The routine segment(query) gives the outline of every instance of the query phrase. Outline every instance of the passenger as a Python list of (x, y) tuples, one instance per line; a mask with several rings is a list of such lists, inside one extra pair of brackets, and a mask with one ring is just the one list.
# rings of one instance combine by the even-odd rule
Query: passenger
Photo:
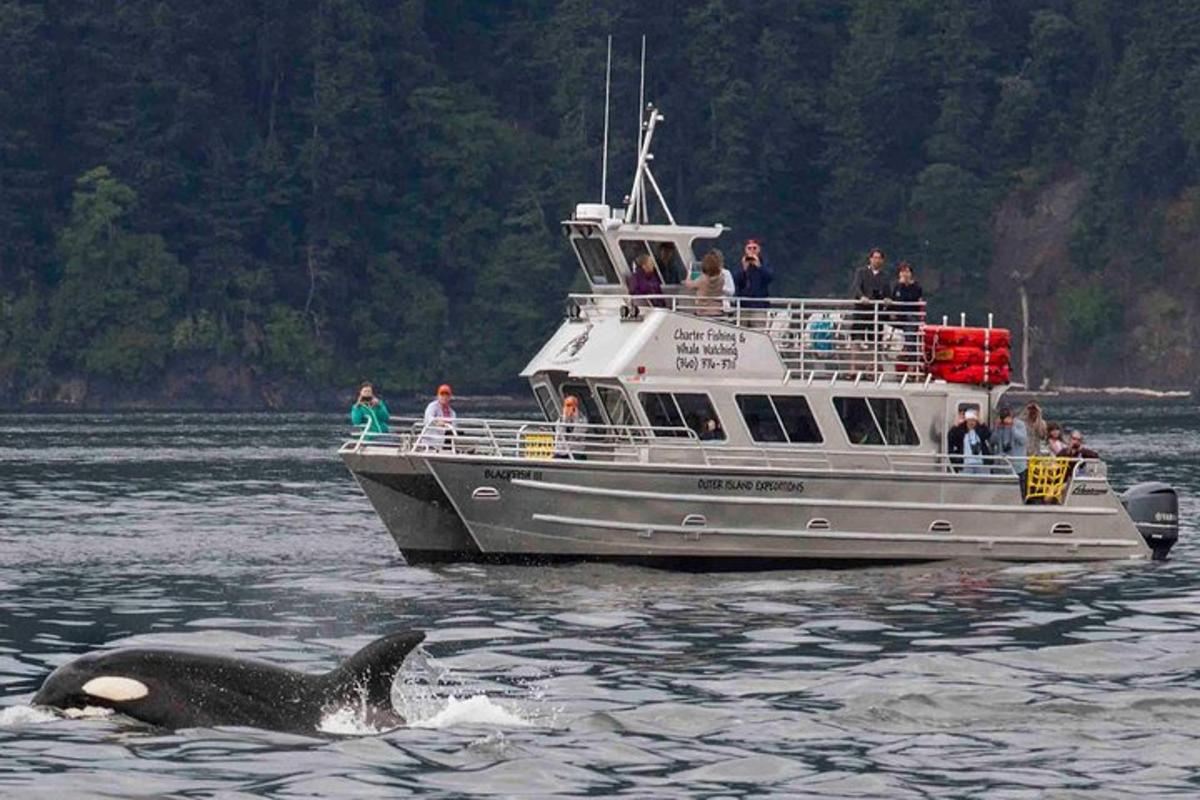
[(1031, 401), (1026, 406), (1022, 414), (1027, 433), (1026, 452), (1028, 456), (1043, 454), (1049, 451), (1047, 423), (1040, 407), (1036, 402)]
[(1010, 408), (1002, 405), (997, 414), (997, 423), (989, 438), (989, 448), (992, 454), (1007, 458), (1014, 472), (1020, 476), (1024, 486), (1027, 465), (1027, 436), (1025, 424), (1020, 419), (1015, 419)]
[(637, 296), (650, 296), (654, 298), (647, 301), (650, 305), (659, 306), (665, 306), (665, 301), (661, 298), (662, 292), (662, 282), (657, 272), (654, 259), (650, 254), (644, 253), (636, 257), (634, 264), (634, 269), (628, 280), (628, 287), (630, 295)]
[(850, 290), (850, 296), (857, 301), (854, 316), (856, 320), (853, 327), (852, 338), (864, 343), (869, 349), (874, 346), (879, 321), (884, 318), (880, 306), (886, 302), (890, 302), (892, 291), (884, 269), (886, 255), (881, 248), (875, 247), (869, 253), (868, 263), (857, 270)]
[(1064, 454), (1072, 458), (1095, 459), (1099, 459), (1099, 454), (1095, 451), (1084, 446), (1083, 436), (1080, 430), (1076, 429), (1071, 432), (1068, 444)]
[(725, 311), (725, 276), (729, 274), (723, 267), (723, 259), (719, 250), (713, 249), (704, 256), (701, 262), (700, 275), (694, 279), (690, 278), (684, 281), (684, 285), (696, 292), (696, 313), (701, 316), (719, 316)]
[(704, 420), (701, 426), (698, 436), (701, 441), (717, 441), (724, 440), (725, 436), (719, 425), (718, 421), (714, 418), (709, 417)]
[(360, 385), (360, 390), (350, 413), (351, 424), (355, 426), (366, 425), (365, 431), (369, 434), (389, 432), (389, 412), (385, 402), (375, 394), (372, 383), (365, 382)]
[(947, 437), (947, 450), (950, 455), (951, 464), (955, 466), (957, 471), (973, 474), (986, 474), (985, 457), (990, 454), (989, 447), (990, 432), (986, 426), (978, 421), (978, 412), (972, 407), (965, 411), (960, 422), (951, 429)]
[(923, 290), (920, 284), (915, 281), (912, 266), (908, 261), (901, 261), (897, 269), (897, 282), (891, 289), (890, 295), (892, 311), (891, 320), (901, 331), (903, 338), (903, 357), (899, 366), (901, 371), (916, 369), (921, 363), (920, 325), (924, 322)]
[(580, 408), (579, 398), (574, 395), (566, 395), (563, 400), (562, 412), (554, 428), (554, 458), (559, 459), (586, 460), (587, 418)]
[(687, 276), (682, 274), (681, 265), (675, 244), (671, 242), (663, 242), (659, 246), (656, 254), (656, 258), (663, 283), (674, 284), (682, 283)]
[(1056, 456), (1063, 455), (1067, 447), (1067, 443), (1062, 440), (1062, 428), (1058, 423), (1050, 422), (1047, 425), (1047, 447), (1051, 455)]
[(750, 238), (745, 243), (741, 267), (733, 277), (736, 297), (740, 299), (743, 318), (747, 327), (765, 327), (767, 320), (767, 310), (769, 303), (765, 301), (770, 295), (770, 285), (773, 280), (774, 274), (763, 258), (760, 240)]
[(448, 384), (442, 384), (437, 391), (437, 398), (428, 404), (424, 413), (424, 431), (420, 439), (420, 445), (430, 449), (446, 449), (452, 446), (454, 433), (453, 425), (457, 416), (455, 410), (451, 407), (452, 389)]

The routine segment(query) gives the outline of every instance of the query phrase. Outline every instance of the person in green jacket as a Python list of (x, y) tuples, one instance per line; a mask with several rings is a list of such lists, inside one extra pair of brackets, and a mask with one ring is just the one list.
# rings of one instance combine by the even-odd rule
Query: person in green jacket
[(374, 393), (373, 385), (369, 382), (364, 382), (349, 415), (353, 426), (367, 425), (367, 433), (387, 433), (389, 429), (388, 425), (389, 413), (386, 405), (383, 400)]

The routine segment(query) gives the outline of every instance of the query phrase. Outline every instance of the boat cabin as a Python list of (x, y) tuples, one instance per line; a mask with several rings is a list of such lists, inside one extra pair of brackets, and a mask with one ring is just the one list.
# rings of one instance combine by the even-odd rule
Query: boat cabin
[[(565, 322), (523, 370), (547, 421), (558, 419), (566, 395), (577, 396), (588, 421), (599, 425), (655, 427), (659, 436), (693, 435), (707, 445), (853, 452), (889, 458), (905, 454), (942, 454), (948, 430), (967, 408), (986, 420), (1009, 381), (988, 362), (993, 349), (1006, 360), (1008, 351), (990, 347), (990, 335), (984, 330), (984, 347), (950, 349), (949, 353), (983, 353), (969, 359), (970, 377), (981, 371), (981, 380), (957, 382), (966, 372), (936, 374), (925, 358), (929, 348), (923, 303), (910, 308), (840, 299), (776, 298), (743, 302), (736, 297), (699, 299), (683, 282), (698, 268), (699, 259), (727, 229), (723, 225), (687, 226), (677, 224), (651, 173), (649, 146), (661, 115), (652, 106), (647, 108), (636, 174), (623, 210), (603, 203), (580, 204), (562, 227), (588, 283), (589, 293), (568, 296)], [(661, 296), (630, 296), (627, 282), (639, 255), (651, 254), (662, 285)], [(667, 224), (650, 223), (650, 190)]]

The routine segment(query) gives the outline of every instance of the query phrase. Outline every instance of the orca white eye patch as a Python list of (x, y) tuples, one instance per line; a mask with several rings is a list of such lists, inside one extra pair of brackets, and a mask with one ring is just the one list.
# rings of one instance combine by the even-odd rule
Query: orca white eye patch
[(82, 691), (91, 696), (109, 701), (118, 702), (134, 700), (146, 697), (149, 693), (148, 687), (141, 682), (130, 678), (115, 676), (101, 676), (90, 680), (82, 686)]

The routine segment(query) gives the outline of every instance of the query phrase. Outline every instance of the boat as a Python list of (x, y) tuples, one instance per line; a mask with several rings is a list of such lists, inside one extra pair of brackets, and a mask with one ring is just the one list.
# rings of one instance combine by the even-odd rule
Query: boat
[[(947, 433), (966, 414), (992, 419), (1009, 389), (1009, 333), (1000, 327), (926, 323), (923, 303), (910, 308), (829, 298), (702, 301), (682, 284), (700, 257), (727, 228), (677, 224), (650, 169), (652, 140), (663, 115), (650, 104), (645, 109), (634, 179), (624, 209), (601, 203), (581, 203), (561, 225), (590, 289), (567, 297), (562, 323), (522, 370), (542, 419), (457, 418), (449, 431), (412, 420), (387, 434), (358, 431), (340, 447), (340, 455), (409, 562), (606, 560), (708, 568), (976, 559), (1063, 561), (1164, 559), (1178, 538), (1178, 499), (1174, 488), (1155, 481), (1115, 492), (1104, 461), (1094, 458), (963, 458), (947, 451)], [(625, 284), (635, 259), (648, 253), (660, 275), (663, 294), (630, 296)], [(565, 397), (576, 396), (589, 422), (566, 429), (557, 422)]]

